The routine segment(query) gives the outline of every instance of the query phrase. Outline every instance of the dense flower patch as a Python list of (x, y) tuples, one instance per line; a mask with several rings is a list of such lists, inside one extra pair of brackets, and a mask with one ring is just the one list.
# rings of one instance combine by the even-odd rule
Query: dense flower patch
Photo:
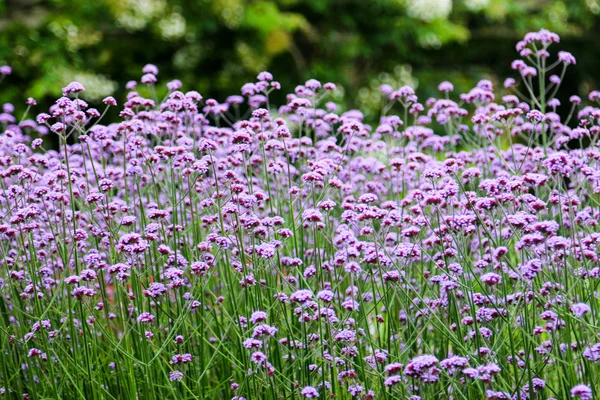
[[(280, 87), (266, 71), (223, 104), (192, 91), (181, 92), (181, 81), (168, 82), (169, 94), (163, 101), (140, 97), (133, 81), (118, 124), (101, 125), (101, 113), (77, 97), (85, 88), (74, 81), (50, 111), (19, 123), (7, 104), (0, 118), (5, 127), (0, 138), (0, 393), (11, 398), (180, 398), (541, 399), (591, 399), (598, 388), (600, 345), (598, 318), (600, 183), (600, 110), (574, 96), (563, 106), (554, 96), (567, 67), (576, 61), (570, 53), (549, 54), (550, 45), (559, 41), (558, 35), (542, 30), (528, 35), (516, 46), (521, 58), (512, 64), (520, 79), (506, 79), (503, 90), (495, 91), (490, 81), (482, 81), (468, 93), (455, 96), (451, 82), (440, 83), (440, 98), (420, 102), (412, 88), (381, 87), (386, 104), (378, 127), (366, 124), (360, 111), (339, 112), (327, 97), (336, 85), (310, 80), (298, 88), (276, 112), (269, 109), (269, 94)], [(144, 68), (141, 83), (153, 89), (159, 71), (151, 64)], [(60, 150), (44, 149), (44, 133), (60, 136)], [(589, 104), (600, 101), (600, 92), (591, 92)], [(119, 107), (114, 98), (106, 98), (106, 107)]]

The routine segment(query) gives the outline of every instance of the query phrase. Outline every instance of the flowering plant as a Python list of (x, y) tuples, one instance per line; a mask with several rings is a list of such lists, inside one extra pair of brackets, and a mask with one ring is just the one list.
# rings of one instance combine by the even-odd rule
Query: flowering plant
[[(182, 89), (179, 81), (168, 82), (169, 95), (163, 100), (141, 97), (132, 81), (117, 124), (101, 125), (103, 114), (77, 97), (86, 88), (73, 81), (49, 112), (17, 122), (8, 103), (0, 117), (5, 132), (0, 137), (0, 297), (0, 394), (29, 398), (385, 398), (592, 399), (600, 354), (597, 288), (599, 280), (600, 156), (598, 145), (600, 110), (573, 95), (565, 120), (558, 113), (561, 105), (554, 95), (574, 57), (562, 51), (554, 62), (549, 47), (560, 39), (546, 30), (529, 34), (516, 46), (521, 58), (513, 63), (520, 80), (506, 79), (504, 87), (513, 92), (500, 98), (490, 81), (481, 81), (469, 92), (455, 97), (450, 81), (439, 84), (440, 96), (421, 102), (412, 88), (381, 87), (386, 103), (379, 125), (371, 128), (357, 109), (341, 113), (327, 97), (337, 86), (312, 79), (297, 88), (277, 111), (270, 110), (269, 94), (281, 87), (267, 71), (222, 103)], [(147, 64), (140, 82), (154, 90), (159, 70)], [(60, 137), (59, 150), (46, 149), (43, 137), (50, 132)], [(600, 91), (589, 94), (591, 104), (600, 100)], [(104, 100), (107, 109), (119, 105), (110, 97)]]

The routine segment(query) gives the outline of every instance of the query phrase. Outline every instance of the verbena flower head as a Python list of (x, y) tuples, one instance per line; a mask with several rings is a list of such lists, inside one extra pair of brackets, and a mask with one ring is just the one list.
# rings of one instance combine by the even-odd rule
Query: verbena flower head
[(593, 399), (592, 391), (590, 387), (586, 385), (582, 384), (581, 384), (574, 386), (571, 390), (571, 397), (583, 400), (589, 400)]
[(70, 82), (66, 87), (62, 88), (63, 94), (65, 96), (72, 93), (78, 93), (84, 91), (85, 89), (81, 83), (77, 82)]

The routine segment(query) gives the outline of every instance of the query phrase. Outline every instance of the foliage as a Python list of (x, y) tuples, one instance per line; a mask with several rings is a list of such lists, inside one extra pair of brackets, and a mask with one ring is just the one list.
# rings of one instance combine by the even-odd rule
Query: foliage
[[(598, 0), (376, 0), (369, 1), (349, 0), (200, 0), (84, 0), (75, 2), (66, 0), (36, 1), (4, 0), (0, 9), (0, 59), (15, 69), (16, 85), (6, 91), (5, 100), (19, 104), (22, 92), (46, 105), (60, 93), (56, 89), (73, 80), (80, 80), (88, 89), (86, 95), (88, 100), (96, 101), (107, 95), (122, 96), (125, 87), (116, 85), (135, 77), (140, 66), (150, 62), (158, 65), (167, 78), (177, 77), (193, 88), (218, 99), (236, 90), (260, 71), (267, 69), (279, 76), (285, 88), (313, 76), (338, 83), (346, 92), (349, 106), (357, 106), (357, 95), (375, 75), (392, 74), (396, 67), (411, 68), (415, 76), (409, 79), (431, 92), (437, 84), (431, 76), (449, 68), (461, 72), (466, 88), (478, 79), (502, 74), (511, 57), (504, 49), (501, 54), (484, 53), (481, 48), (499, 48), (496, 41), (505, 38), (512, 41), (528, 30), (544, 27), (567, 34), (579, 42), (595, 36), (594, 26), (600, 7)], [(437, 60), (431, 50), (448, 45), (447, 60)], [(597, 82), (597, 75), (583, 78)], [(597, 57), (597, 51), (581, 57)]]

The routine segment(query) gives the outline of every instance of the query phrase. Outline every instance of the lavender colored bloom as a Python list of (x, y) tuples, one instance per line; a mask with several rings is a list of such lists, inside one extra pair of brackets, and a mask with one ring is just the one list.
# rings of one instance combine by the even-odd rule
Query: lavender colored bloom
[(155, 317), (155, 316), (147, 312), (143, 312), (137, 317), (138, 322), (145, 323), (150, 323), (154, 321)]
[(548, 102), (548, 106), (554, 108), (559, 107), (561, 103), (559, 102), (561, 101), (556, 98), (549, 100)]
[(492, 286), (502, 282), (502, 279), (500, 275), (491, 272), (489, 273), (483, 274), (480, 278), (482, 282), (490, 286)]
[(435, 366), (438, 364), (438, 360), (435, 356), (431, 355), (424, 355), (413, 358), (407, 365), (404, 370), (404, 374), (408, 376), (420, 379), (425, 383), (432, 383), (437, 381), (438, 376), (441, 370)]
[(145, 84), (152, 84), (157, 82), (157, 79), (155, 75), (150, 73), (145, 73), (147, 74), (143, 75), (140, 81)]
[(85, 89), (81, 83), (77, 82), (70, 82), (66, 87), (62, 88), (63, 94), (63, 95), (67, 95), (71, 93), (76, 93), (84, 91)]
[(42, 351), (36, 348), (31, 348), (28, 353), (28, 357), (30, 358), (35, 357), (43, 353), (42, 352)]
[(290, 296), (290, 300), (294, 302), (303, 303), (304, 303), (313, 297), (313, 293), (312, 291), (303, 289), (304, 290), (299, 290), (294, 293)]
[(321, 88), (322, 86), (320, 82), (314, 79), (310, 79), (305, 83), (305, 87), (313, 91), (315, 91)]
[(258, 365), (263, 365), (267, 359), (266, 355), (262, 352), (257, 351), (252, 354), (250, 358), (252, 362), (253, 362)]
[(323, 290), (317, 293), (317, 299), (321, 300), (324, 302), (328, 303), (332, 301), (334, 297), (334, 293), (332, 291), (328, 290)]
[(570, 53), (565, 51), (559, 51), (558, 54), (558, 59), (565, 64), (571, 64), (575, 65), (576, 63), (575, 57)]
[(580, 384), (573, 387), (570, 392), (571, 392), (571, 397), (576, 398), (583, 400), (589, 400), (593, 399), (592, 391), (589, 386), (582, 384)]
[(167, 83), (167, 87), (169, 91), (175, 91), (181, 88), (182, 86), (182, 82), (179, 80), (176, 79)]
[(246, 349), (261, 348), (262, 348), (263, 344), (261, 340), (249, 338), (250, 339), (246, 339), (243, 343), (243, 345)]
[(305, 386), (301, 391), (301, 395), (305, 398), (312, 399), (317, 398), (319, 397), (319, 393), (316, 388), (315, 388), (311, 386)]
[(177, 354), (173, 356), (170, 362), (170, 364), (187, 364), (191, 362), (193, 358), (193, 357), (190, 353), (187, 353), (183, 354)]
[(267, 313), (263, 311), (257, 311), (253, 312), (250, 318), (250, 322), (254, 323), (255, 324), (266, 320), (267, 318)]
[(401, 382), (401, 376), (399, 375), (394, 375), (387, 377), (384, 381), (384, 385), (390, 387), (388, 386), (392, 386)]
[(54, 123), (51, 128), (52, 132), (59, 133), (65, 132), (66, 128), (65, 124), (61, 123)]
[(112, 96), (109, 96), (103, 99), (103, 103), (112, 106), (117, 106), (117, 102), (116, 101)]
[(232, 96), (227, 97), (226, 102), (226, 103), (231, 104), (243, 104), (244, 100), (244, 99), (242, 96), (234, 95)]
[(514, 86), (515, 86), (516, 81), (512, 78), (506, 78), (504, 82), (504, 87), (506, 88), (510, 88)]
[(118, 251), (126, 252), (132, 254), (138, 254), (142, 253), (148, 249), (149, 245), (147, 241), (143, 239), (140, 235), (134, 233), (126, 234), (121, 237), (117, 246)]
[(144, 74), (149, 74), (158, 75), (158, 69), (155, 65), (151, 64), (147, 64), (143, 67), (142, 72)]
[(454, 87), (452, 83), (447, 81), (444, 81), (438, 85), (438, 90), (442, 92), (446, 93), (450, 92), (454, 90)]
[(587, 304), (583, 303), (579, 303), (575, 304), (570, 307), (571, 311), (575, 317), (580, 318), (585, 314), (590, 312), (592, 310), (591, 309)]
[(440, 365), (446, 370), (449, 375), (453, 375), (455, 372), (460, 370), (464, 368), (468, 365), (468, 361), (465, 357), (453, 356), (440, 361)]
[(183, 380), (184, 376), (184, 375), (181, 371), (177, 370), (176, 370), (169, 372), (169, 377), (171, 381), (175, 381), (179, 382)]
[(585, 358), (589, 360), (589, 361), (596, 362), (600, 361), (600, 343), (596, 343), (585, 348), (585, 349), (582, 354)]
[(167, 292), (167, 289), (164, 284), (160, 283), (154, 282), (145, 290), (143, 292), (144, 295), (148, 297), (157, 298)]
[(36, 138), (32, 143), (32, 148), (34, 149), (38, 148), (43, 145), (43, 140), (40, 138)]
[(271, 73), (264, 71), (260, 73), (259, 73), (257, 77), (258, 80), (261, 81), (271, 81), (273, 80), (273, 76)]
[(315, 209), (307, 209), (309, 210), (305, 210), (302, 214), (302, 218), (304, 221), (311, 222), (322, 222), (323, 220), (323, 216), (320, 212)]

